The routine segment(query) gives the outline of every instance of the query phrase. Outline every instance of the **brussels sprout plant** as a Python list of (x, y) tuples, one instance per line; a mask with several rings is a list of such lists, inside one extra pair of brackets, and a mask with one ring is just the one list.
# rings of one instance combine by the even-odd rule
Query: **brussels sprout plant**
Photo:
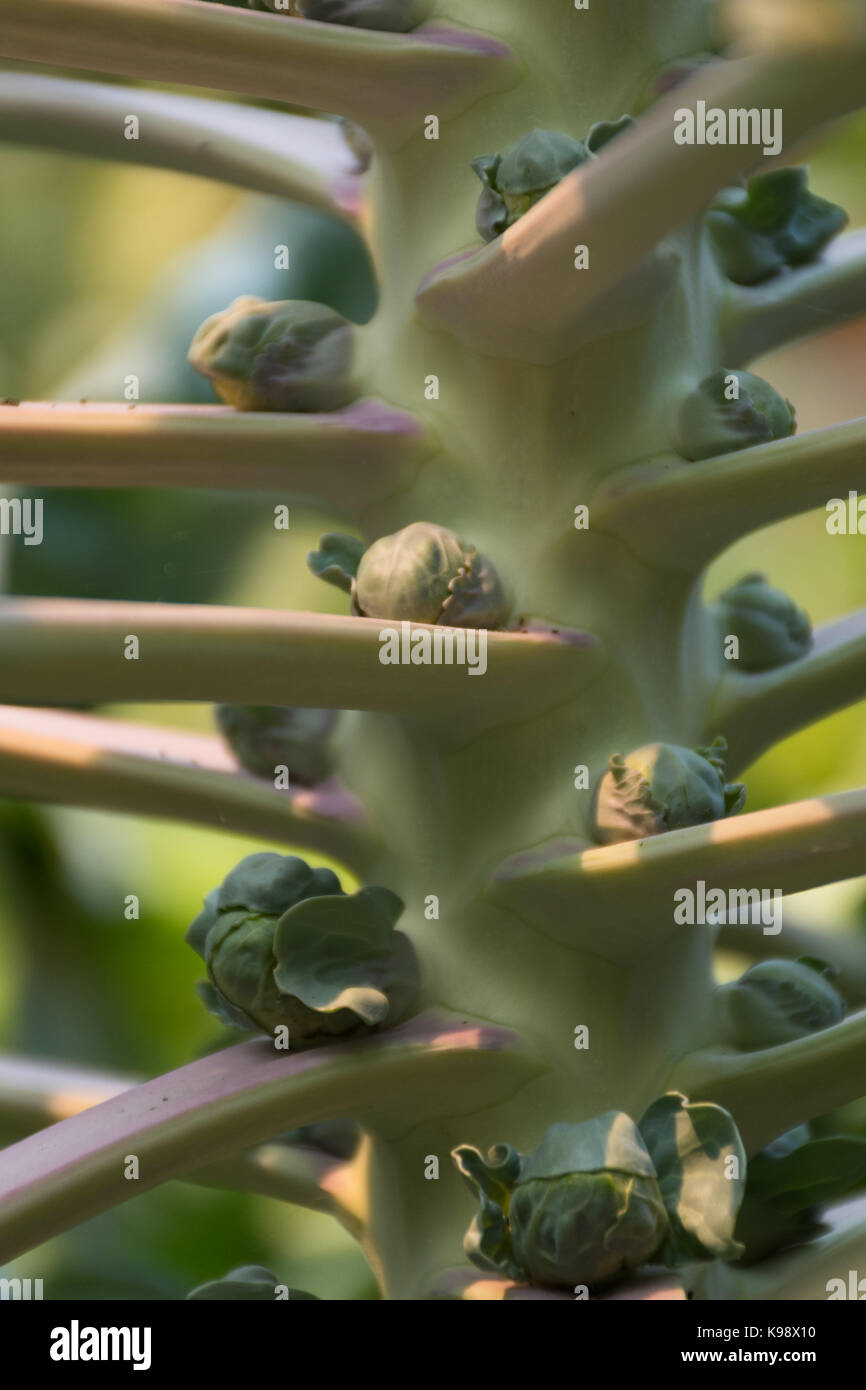
[[(862, 614), (821, 630), (764, 576), (750, 574), (711, 603), (703, 597), (707, 567), (742, 537), (866, 488), (866, 420), (795, 434), (795, 406), (749, 366), (773, 349), (866, 312), (866, 242), (788, 153), (866, 103), (866, 27), (861, 0), (825, 0), (826, 32), (789, 0), (629, 0), (579, 7), (567, 1), (263, 0), (0, 0), (0, 138), (191, 172), (314, 209), (339, 224), (375, 270), (379, 306), (364, 324), (310, 299), (274, 299), (272, 262), (188, 323), (189, 361), (214, 387), (207, 405), (72, 404), (0, 406), (3, 475), (18, 486), (221, 488), (310, 500), (333, 520), (308, 564), (347, 596), (328, 612), (10, 596), (0, 608), (0, 794), (192, 822), (247, 835), (251, 851), (204, 900), (184, 904), (215, 1048), (174, 1070), (61, 1118), (31, 1080), (25, 1135), (0, 1152), (0, 1263), (171, 1178), (256, 1192), (329, 1213), (359, 1240), (387, 1300), (547, 1297), (640, 1298), (649, 1277), (668, 1299), (824, 1299), (829, 1277), (866, 1259), (866, 1220), (851, 1207), (825, 1223), (825, 1208), (863, 1183), (862, 1148), (847, 1135), (802, 1129), (865, 1095), (866, 1010), (838, 936), (764, 931), (735, 907), (742, 894), (793, 894), (864, 873), (866, 789), (767, 808), (745, 797), (751, 763), (793, 733), (866, 696), (866, 626)], [(220, 735), (195, 741), (92, 712), (92, 705), (178, 701), (214, 706)], [(785, 117), (781, 160), (752, 138), (678, 140), (682, 117), (709, 108), (734, 117), (769, 109)], [(194, 1288), (190, 1300), (275, 1298), (276, 1274), (252, 1262)], [(674, 903), (683, 890), (735, 904), (680, 926)], [(719, 980), (716, 950), (733, 926), (749, 963)], [(348, 1127), (352, 1142), (326, 1148), (315, 1139), (331, 1122)], [(140, 1182), (122, 1182), (116, 1154), (139, 1155)], [(141, 107), (140, 138), (123, 139), (123, 120)]]

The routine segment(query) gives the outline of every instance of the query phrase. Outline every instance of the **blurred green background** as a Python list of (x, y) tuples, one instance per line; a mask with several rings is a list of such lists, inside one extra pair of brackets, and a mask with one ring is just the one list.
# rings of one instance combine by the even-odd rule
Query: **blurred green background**
[[(0, 230), (0, 397), (121, 400), (125, 374), (140, 375), (143, 400), (212, 400), (210, 387), (186, 367), (186, 345), (201, 320), (240, 293), (320, 299), (361, 322), (374, 310), (375, 292), (367, 260), (350, 233), (315, 213), (179, 175), (0, 145), (0, 183), (5, 195)], [(218, 1034), (192, 994), (199, 964), (181, 938), (202, 897), (253, 846), (249, 840), (130, 817), (0, 804), (0, 1049), (144, 1075), (181, 1065), (216, 1043)], [(11, 588), (15, 593), (229, 603), (342, 611), (342, 598), (311, 579), (305, 553), (336, 518), (295, 505), (289, 533), (272, 529), (273, 497), (210, 492), (46, 490), (46, 541), (36, 549), (10, 540)], [(375, 1297), (373, 1281), (355, 1244), (331, 1221), (265, 1200), (174, 1184), (135, 1200), (32, 1253), (3, 1272), (44, 1278), (46, 1298), (175, 1298), (237, 1264), (266, 1263), (284, 1282), (330, 1298)], [(762, 569), (821, 623), (866, 603), (863, 538), (827, 536), (823, 510), (749, 537), (715, 564), (707, 582), (710, 596), (748, 570)], [(755, 369), (795, 402), (802, 431), (866, 413), (866, 318), (756, 363)], [(785, 742), (750, 769), (748, 779), (750, 809), (866, 784), (866, 725), (860, 704)], [(853, 224), (866, 223), (866, 119), (837, 125), (809, 154), (814, 190), (848, 208)], [(791, 917), (848, 931), (862, 930), (862, 880), (792, 899)], [(210, 732), (210, 709), (202, 705), (117, 710), (120, 715)], [(284, 242), (292, 247), (292, 271), (273, 271), (273, 247)], [(141, 920), (125, 921), (122, 901), (128, 892), (140, 895)], [(743, 964), (730, 958), (720, 965), (726, 975)]]

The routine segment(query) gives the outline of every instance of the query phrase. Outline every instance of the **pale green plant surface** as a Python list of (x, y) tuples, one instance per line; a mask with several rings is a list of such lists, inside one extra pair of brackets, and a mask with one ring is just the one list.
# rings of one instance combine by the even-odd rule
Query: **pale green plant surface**
[[(703, 213), (716, 191), (757, 166), (753, 148), (673, 145), (672, 112), (690, 102), (783, 108), (790, 143), (866, 103), (862, 6), (840, 7), (806, 58), (796, 10), (783, 45), (764, 41), (776, 11), (768, 4), (754, 26), (737, 6), (738, 46), (651, 106), (595, 160), (580, 166), (491, 245), (478, 245), (471, 161), (540, 125), (578, 135), (637, 106), (650, 78), (672, 60), (717, 47), (724, 6), (661, 0), (577, 12), (552, 1), (436, 5), (429, 25), (408, 36), (322, 26), (190, 0), (34, 0), (25, 8), (2, 0), (0, 50), (7, 58), (230, 91), (350, 116), (370, 131), (376, 156), (363, 184), (326, 141), (315, 158), (298, 124), (299, 157), (275, 162), (266, 112), (252, 109), (226, 144), (213, 100), (142, 93), (142, 119), (162, 122), (144, 161), (189, 170), (202, 130), (216, 137), (200, 172), (335, 211), (367, 239), (380, 284), (377, 314), (356, 336), (362, 399), (336, 415), (237, 414), (227, 407), (38, 406), (2, 409), (3, 470), (23, 486), (172, 485), (286, 490), (327, 500), (368, 543), (424, 519), (470, 539), (496, 567), (529, 631), (491, 632), (486, 675), (378, 663), (380, 621), (347, 614), (9, 598), (0, 610), (0, 698), (12, 702), (205, 701), (339, 708), (338, 788), (291, 799), (226, 768), (212, 743), (190, 762), (179, 742), (151, 757), (136, 731), (90, 717), (13, 709), (0, 722), (0, 791), (34, 800), (50, 775), (54, 800), (208, 822), (215, 797), (227, 828), (324, 853), (398, 894), (421, 967), (424, 1010), (471, 1022), (473, 1065), (426, 1040), (436, 1096), (406, 1119), (425, 1080), (402, 1057), (387, 1071), (396, 1039), (321, 1048), (321, 1088), (288, 1080), (274, 1106), (242, 1072), (201, 1128), (176, 1093), (186, 1132), (150, 1135), (157, 1181), (198, 1171), (204, 1143), (217, 1163), (255, 1163), (237, 1152), (236, 1115), (253, 1115), (246, 1146), (285, 1126), (342, 1114), (360, 1088), (367, 1146), (353, 1201), (364, 1212), (363, 1243), (388, 1298), (427, 1298), (459, 1261), (470, 1209), (454, 1176), (424, 1181), (424, 1159), (465, 1143), (534, 1150), (551, 1123), (580, 1123), (615, 1108), (636, 1119), (666, 1089), (725, 1106), (753, 1153), (786, 1129), (863, 1095), (866, 1014), (855, 1012), (815, 1036), (743, 1054), (714, 1030), (713, 926), (677, 926), (672, 894), (700, 878), (713, 888), (763, 884), (792, 893), (859, 874), (866, 835), (866, 793), (851, 791), (598, 847), (590, 789), (576, 790), (571, 769), (583, 763), (595, 788), (613, 756), (659, 742), (690, 749), (726, 737), (730, 777), (789, 734), (861, 698), (866, 674), (866, 628), (861, 614), (819, 630), (810, 654), (761, 674), (731, 673), (701, 590), (707, 565), (744, 535), (866, 486), (863, 419), (687, 463), (676, 451), (675, 421), (684, 399), (712, 372), (743, 369), (763, 353), (866, 307), (864, 234), (845, 232), (818, 261), (749, 288), (727, 282), (712, 254)], [(0, 1156), (0, 1191), (27, 1165), (27, 1193), (0, 1213), (0, 1259), (128, 1196), (109, 1166), (132, 1132), (114, 1133), (110, 1107), (59, 1125), (37, 1166), (26, 1139)], [(74, 104), (69, 80), (17, 73), (0, 103), (0, 136), (50, 140), (56, 113)], [(811, 1282), (799, 1265), (766, 1284), (733, 1266), (683, 1279), (704, 1297), (825, 1297), (825, 1244)], [(111, 121), (139, 92), (110, 86), (53, 143), (105, 155)], [(141, 634), (142, 660), (128, 666), (117, 656), (127, 633)], [(843, 1264), (864, 1248), (862, 1227), (845, 1227)], [(591, 271), (573, 269), (573, 246), (590, 247)], [(440, 116), (440, 140), (424, 141), (427, 113)], [(75, 1141), (78, 1157), (61, 1179), (58, 1158)], [(590, 507), (589, 530), (573, 527), (576, 505)], [(439, 377), (441, 400), (424, 399), (429, 375)], [(575, 1050), (576, 1027), (589, 1028), (589, 1051)], [(429, 894), (439, 897), (439, 920), (423, 914)]]

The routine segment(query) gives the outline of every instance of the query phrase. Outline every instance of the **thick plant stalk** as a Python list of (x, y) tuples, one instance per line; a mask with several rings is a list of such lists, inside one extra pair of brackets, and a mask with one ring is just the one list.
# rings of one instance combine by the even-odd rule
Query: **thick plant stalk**
[(29, 403), (0, 409), (0, 472), (23, 486), (108, 487), (177, 486), (273, 491), (280, 499), (314, 494), (331, 502), (344, 515), (366, 519), (394, 490), (410, 485), (438, 452), (435, 434), (412, 415), (368, 399), (329, 415), (240, 414), (225, 406), (74, 405)]
[[(360, 182), (353, 157), (336, 124), (200, 98), (157, 93), (142, 89), (7, 71), (0, 76), (0, 140), (60, 149), (109, 159), (129, 161), (208, 177), (260, 193), (275, 195), (325, 211), (355, 225), (360, 202)], [(140, 125), (131, 137), (125, 134), (125, 124), (132, 114)]]
[(189, 736), (90, 717), (0, 707), (0, 794), (11, 797), (189, 821), (296, 846), (335, 857), (361, 874), (374, 862), (382, 850), (360, 804), (334, 780), (314, 788), (278, 790), (238, 769), (217, 739)]
[[(426, 1015), (383, 1037), (295, 1054), (279, 1053), (266, 1039), (238, 1045), (120, 1094), (0, 1152), (0, 1262), (82, 1220), (199, 1166), (203, 1149), (216, 1162), (296, 1124), (343, 1116), (349, 1107), (369, 1122), (400, 1103), (407, 1084), (424, 1088), (423, 1110), (432, 1115), (448, 1104), (447, 1091), (454, 1084), (477, 1099), (514, 1086), (533, 1072), (532, 1062), (506, 1031)], [(139, 1158), (140, 1176), (134, 1183), (124, 1178), (124, 1157), (132, 1152)]]
[(748, 1152), (757, 1152), (780, 1133), (861, 1096), (866, 1056), (866, 1010), (858, 1011), (838, 1024), (794, 1042), (742, 1055), (730, 1048), (704, 1051), (682, 1058), (673, 1071), (670, 1085), (686, 1090), (691, 1096), (710, 1097), (734, 1112)]
[[(73, 655), (77, 660), (73, 685), (67, 676), (66, 697), (78, 701), (215, 699), (245, 703), (291, 704), (302, 707), (437, 711), (445, 700), (464, 705), (467, 713), (489, 718), (521, 701), (534, 704), (536, 683), (546, 682), (551, 703), (593, 680), (605, 663), (596, 643), (582, 633), (491, 633), (488, 640), (489, 672), (473, 682), (465, 665), (441, 665), (435, 690), (414, 665), (382, 665), (380, 634), (385, 625), (377, 620), (269, 610), (182, 605), (65, 600), (9, 600), (0, 609), (0, 649), (4, 666), (0, 691), (8, 701), (48, 699)], [(138, 636), (140, 657), (126, 660), (127, 638)]]
[[(568, 175), (487, 248), (478, 244), (473, 160), (504, 151), (538, 126), (582, 140), (593, 123), (643, 108), (648, 78), (714, 47), (717, 6), (684, 0), (621, 0), (615, 27), (607, 5), (579, 12), (558, 0), (465, 0), (456, 31), (442, 4), (412, 37), (343, 30), (182, 0), (37, 0), (26, 10), (4, 4), (0, 52), (31, 61), (103, 64), (116, 73), (251, 91), (356, 116), (373, 134), (369, 230), (381, 293), (379, 310), (359, 338), (365, 390), (388, 406), (381, 437), (351, 418), (340, 457), (333, 438), (347, 417), (232, 417), (226, 412), (0, 411), (10, 473), (20, 482), (142, 480), (309, 489), (349, 510), (369, 541), (423, 520), (477, 543), (513, 597), (514, 630), (489, 633), (487, 674), (379, 662), (381, 620), (244, 610), (12, 600), (0, 612), (0, 695), (7, 700), (95, 700), (200, 699), (342, 708), (338, 770), (383, 838), (375, 876), (406, 903), (401, 925), (420, 959), (424, 1008), (447, 1011), (456, 1036), (474, 1018), (477, 1047), (453, 1045), (418, 1021), (388, 1035), (275, 1062), (266, 1044), (248, 1045), (139, 1089), (123, 1122), (113, 1101), (11, 1149), (0, 1160), (10, 1194), (0, 1226), (9, 1251), (122, 1200), (114, 1144), (141, 1147), (154, 1183), (185, 1170), (192, 1145), (222, 1163), (240, 1114), (247, 1140), (350, 1108), (370, 1129), (353, 1210), (363, 1210), (364, 1242), (387, 1298), (424, 1299), (451, 1277), (471, 1211), (457, 1178), (425, 1182), (422, 1165), (457, 1145), (505, 1142), (528, 1154), (552, 1123), (586, 1121), (614, 1107), (636, 1118), (670, 1085), (730, 1108), (751, 1149), (862, 1091), (863, 1013), (790, 1043), (745, 1054), (723, 1036), (714, 1005), (714, 925), (674, 922), (674, 893), (684, 886), (797, 890), (860, 874), (866, 837), (866, 793), (854, 791), (599, 847), (593, 798), (611, 758), (659, 741), (689, 749), (729, 727), (735, 762), (749, 756), (748, 725), (765, 745), (832, 707), (861, 693), (859, 637), (845, 636), (771, 676), (732, 678), (700, 586), (707, 563), (734, 539), (864, 484), (864, 420), (691, 463), (677, 453), (676, 423), (685, 398), (739, 353), (825, 326), (860, 301), (859, 245), (806, 269), (792, 267), (750, 298), (726, 284), (702, 214), (716, 190), (764, 163), (755, 146), (675, 143), (675, 110), (697, 103), (784, 109), (786, 146), (864, 102), (862, 27), (836, 27), (815, 50), (748, 39), (640, 114), (636, 126)], [(165, 1086), (173, 1121), (142, 1120)], [(140, 638), (139, 660), (122, 655), (129, 634)], [(590, 250), (588, 273), (574, 263), (578, 243)], [(751, 309), (763, 298), (770, 327)]]
[[(750, 532), (826, 504), (833, 496), (847, 498), (849, 490), (866, 489), (866, 417), (707, 460), (696, 468), (671, 455), (651, 458), (606, 481), (595, 500), (599, 527), (628, 541), (649, 563), (664, 556), (679, 568), (695, 574), (726, 547)], [(741, 506), (744, 492), (749, 495), (749, 508)], [(677, 537), (676, 553), (671, 552), (675, 526)]]
[(11, 0), (0, 0), (0, 55), (19, 60), (114, 73), (149, 80), (217, 88), (350, 116), (360, 121), (379, 119), (393, 128), (437, 102), (446, 109), (459, 109), (481, 93), (514, 77), (505, 46), (460, 30), (409, 37), (297, 21), (190, 0), (34, 0), (23, 9)]
[[(358, 1236), (359, 1223), (337, 1194), (348, 1192), (352, 1164), (308, 1147), (273, 1142), (184, 1174), (183, 1180), (198, 1185), (250, 1192), (335, 1215)], [(0, 1138), (8, 1145), (61, 1120), (77, 1115), (119, 1094), (132, 1091), (139, 1082), (130, 1078), (98, 1073), (87, 1069), (0, 1056)]]

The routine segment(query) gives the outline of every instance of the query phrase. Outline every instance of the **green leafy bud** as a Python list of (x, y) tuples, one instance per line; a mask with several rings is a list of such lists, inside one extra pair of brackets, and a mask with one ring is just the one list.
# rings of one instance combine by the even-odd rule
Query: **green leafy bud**
[(679, 1093), (668, 1093), (652, 1105), (637, 1127), (626, 1114), (613, 1110), (582, 1124), (551, 1125), (535, 1153), (521, 1156), (509, 1145), (497, 1145), (485, 1156), (467, 1145), (452, 1152), (454, 1162), (480, 1206), (464, 1241), (465, 1252), (476, 1266), (516, 1280), (569, 1289), (580, 1283), (598, 1290), (649, 1261), (673, 1266), (735, 1255), (740, 1248), (732, 1236), (742, 1194), (745, 1154), (732, 1118), (720, 1107), (704, 1103), (692, 1105)]
[(472, 167), (484, 186), (477, 208), (476, 227), (485, 241), (492, 241), (512, 225), (571, 171), (590, 158), (585, 144), (559, 132), (536, 129), (502, 154), (481, 156), (472, 161)]
[(839, 1022), (846, 1013), (845, 1001), (826, 976), (803, 959), (797, 960), (763, 960), (749, 969), (738, 980), (719, 988), (716, 993), (719, 1022), (724, 1034), (734, 1046), (746, 1051), (770, 1047), (792, 1041)]
[(368, 887), (351, 896), (343, 893), (336, 875), (326, 868), (312, 869), (302, 859), (265, 852), (248, 856), (228, 875), (221, 887), (206, 897), (204, 907), (187, 931), (186, 940), (206, 963), (209, 979), (198, 987), (207, 1008), (229, 1026), (272, 1033), (278, 1026), (288, 1026), (292, 1050), (327, 1039), (396, 1023), (411, 1010), (417, 990), (417, 962), (409, 939), (393, 928), (404, 904), (386, 888)]
[(309, 787), (325, 780), (334, 766), (327, 745), (337, 719), (336, 711), (272, 706), (246, 706), (220, 704), (215, 707), (216, 722), (221, 733), (233, 750), (241, 767), (256, 776), (273, 782), (276, 766), (287, 766), (291, 781)]
[(485, 1269), (496, 1269), (510, 1277), (553, 1287), (572, 1287), (579, 1282), (597, 1288), (639, 1266), (651, 1257), (665, 1236), (667, 1221), (652, 1162), (632, 1121), (620, 1112), (612, 1111), (579, 1125), (559, 1124), (550, 1127), (536, 1152), (522, 1158), (506, 1145), (491, 1149), (487, 1164), (476, 1150), (461, 1147), (452, 1156), (471, 1189), (481, 1200), (481, 1212), (469, 1229), (464, 1248), (473, 1262)]
[(505, 624), (511, 610), (496, 570), (476, 548), (446, 528), (421, 521), (374, 542), (362, 555), (352, 589), (355, 609), (363, 616), (459, 627), (496, 628)]
[(741, 285), (758, 285), (785, 269), (798, 267), (814, 260), (830, 239), (846, 225), (848, 218), (843, 209), (807, 191), (808, 170), (804, 168), (785, 168), (752, 178), (746, 188), (734, 187), (722, 189), (710, 207), (707, 220), (721, 267), (728, 278)]
[(671, 744), (657, 743), (646, 745), (625, 756), (615, 755), (609, 760), (609, 769), (599, 784), (594, 807), (595, 838), (606, 844), (642, 838), (689, 826), (704, 824), (738, 812), (744, 806), (746, 790), (742, 783), (726, 783), (724, 756), (727, 746), (724, 738), (718, 738), (708, 747), (691, 750)]
[(329, 412), (347, 405), (356, 395), (351, 379), (352, 327), (344, 318), (322, 304), (300, 300), (268, 302), (249, 295), (236, 299), (227, 309), (207, 318), (195, 334), (188, 354), (192, 367), (211, 379), (219, 397), (242, 411)]
[(748, 672), (767, 671), (803, 657), (812, 647), (812, 627), (808, 616), (785, 594), (769, 585), (764, 575), (755, 573), (746, 576), (724, 592), (712, 607), (723, 635), (736, 635), (739, 642), (738, 667)]
[(733, 1258), (742, 1249), (733, 1236), (744, 1185), (745, 1152), (731, 1116), (717, 1105), (692, 1104), (673, 1090), (655, 1101), (637, 1127), (622, 1111), (610, 1111), (580, 1125), (552, 1125), (534, 1154), (521, 1155), (508, 1144), (498, 1144), (485, 1157), (472, 1147), (456, 1148), (451, 1157), (480, 1206), (463, 1244), (473, 1264), (512, 1279), (570, 1289), (579, 1283), (598, 1290), (649, 1261), (672, 1268), (708, 1259)]
[(796, 414), (791, 402), (779, 395), (766, 381), (750, 372), (721, 369), (704, 379), (684, 401), (679, 418), (679, 451), (686, 459), (697, 461), (790, 436), (796, 430)]
[(366, 548), (364, 542), (357, 538), (340, 533), (327, 533), (320, 538), (319, 549), (308, 554), (307, 563), (313, 574), (347, 593), (351, 593), (360, 562)]
[[(221, 1279), (209, 1282), (197, 1287), (186, 1296), (187, 1300), (202, 1301), (274, 1301), (279, 1281), (273, 1272), (262, 1266), (251, 1265), (236, 1268)], [(289, 1300), (319, 1301), (316, 1296), (300, 1290), (287, 1289)]]

